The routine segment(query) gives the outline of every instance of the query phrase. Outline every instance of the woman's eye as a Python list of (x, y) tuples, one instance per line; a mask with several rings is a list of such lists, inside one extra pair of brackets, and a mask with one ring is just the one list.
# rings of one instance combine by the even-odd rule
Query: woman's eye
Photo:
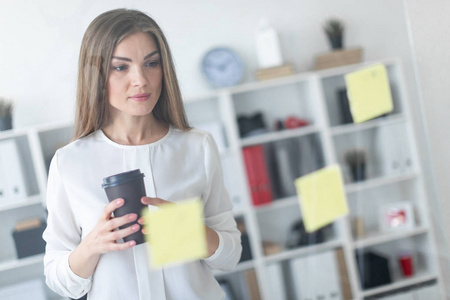
[(113, 66), (113, 70), (118, 71), (123, 71), (127, 69), (127, 67), (122, 65), (123, 66)]
[(152, 61), (147, 63), (144, 65), (147, 67), (157, 67), (159, 65), (159, 61)]

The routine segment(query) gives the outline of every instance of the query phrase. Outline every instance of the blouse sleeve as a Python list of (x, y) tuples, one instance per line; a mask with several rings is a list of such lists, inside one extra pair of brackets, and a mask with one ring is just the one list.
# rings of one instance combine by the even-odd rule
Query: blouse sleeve
[(58, 151), (52, 160), (49, 171), (46, 200), (48, 213), (47, 227), (42, 236), (46, 242), (46, 247), (44, 259), (44, 273), (46, 277), (46, 283), (51, 289), (60, 295), (77, 299), (87, 293), (91, 287), (91, 278), (87, 279), (78, 276), (73, 272), (69, 266), (69, 254), (77, 247), (81, 240), (81, 229), (76, 223), (75, 218), (58, 169)]
[(239, 261), (242, 252), (241, 239), (241, 234), (237, 227), (233, 214), (232, 205), (227, 192), (224, 186), (223, 176), (219, 154), (216, 144), (211, 136), (207, 134), (204, 140), (205, 164), (207, 179), (207, 186), (203, 194), (205, 223), (208, 227), (216, 231), (219, 237), (219, 244), (218, 248), (213, 255), (202, 260), (212, 268), (228, 271), (234, 268)]

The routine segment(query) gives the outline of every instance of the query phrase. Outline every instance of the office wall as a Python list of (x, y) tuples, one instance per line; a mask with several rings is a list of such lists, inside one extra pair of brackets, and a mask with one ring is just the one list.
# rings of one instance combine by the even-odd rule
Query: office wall
[(254, 42), (254, 35), (260, 18), (265, 15), (279, 31), (285, 60), (293, 63), (297, 71), (302, 72), (312, 69), (314, 55), (328, 51), (328, 45), (320, 24), (327, 16), (335, 15), (343, 18), (347, 24), (345, 43), (348, 47), (363, 46), (365, 50), (365, 59), (370, 60), (388, 57), (402, 57), (407, 64), (407, 74), (411, 74), (412, 69), (402, 0), (396, 0), (286, 0), (282, 1), (262, 0), (241, 1), (237, 0), (221, 1), (198, 0), (192, 1), (143, 1), (139, 0), (117, 1), (73, 0), (69, 1), (47, 0), (36, 1), (26, 0), (0, 0), (0, 38), (0, 95), (9, 96), (17, 100), (14, 124), (19, 127), (73, 118), (78, 53), (83, 32), (94, 17), (107, 10), (120, 7), (137, 8), (148, 12), (158, 21), (165, 32), (172, 47), (183, 92), (188, 97), (200, 94), (210, 89), (202, 76), (199, 65), (203, 54), (213, 46), (222, 45), (235, 49), (244, 60), (246, 68), (245, 82), (253, 80), (253, 72), (257, 66)]
[[(450, 86), (448, 82), (450, 77), (450, 21), (448, 17), (450, 13), (450, 2), (443, 0), (433, 0), (432, 2), (425, 0), (404, 0), (407, 14), (407, 20), (410, 27), (411, 47), (413, 52), (414, 64), (416, 68), (417, 82), (422, 113), (424, 117), (423, 127), (428, 133), (431, 160), (426, 161), (435, 169), (430, 174), (435, 176), (429, 179), (435, 186), (435, 190), (440, 201), (435, 204), (433, 217), (443, 225), (437, 228), (441, 234), (446, 237), (447, 243), (441, 242), (441, 256), (442, 264), (449, 266), (448, 243), (450, 236), (450, 218), (446, 217), (450, 214), (450, 186), (448, 182), (450, 175), (450, 130)], [(448, 282), (450, 276), (448, 266), (444, 270)]]

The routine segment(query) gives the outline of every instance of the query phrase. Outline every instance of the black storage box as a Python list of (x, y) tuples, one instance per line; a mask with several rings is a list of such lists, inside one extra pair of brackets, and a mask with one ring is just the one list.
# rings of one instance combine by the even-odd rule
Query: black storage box
[(13, 236), (16, 248), (18, 259), (22, 258), (43, 253), (45, 252), (45, 246), (46, 244), (42, 237), (42, 235), (46, 227), (46, 223), (42, 221), (39, 226), (18, 231), (19, 230), (13, 230)]
[(389, 269), (388, 261), (389, 260), (385, 258), (372, 252), (357, 252), (356, 255), (359, 272), (361, 283), (362, 288), (365, 289), (375, 287), (382, 285), (392, 283), (391, 276)]

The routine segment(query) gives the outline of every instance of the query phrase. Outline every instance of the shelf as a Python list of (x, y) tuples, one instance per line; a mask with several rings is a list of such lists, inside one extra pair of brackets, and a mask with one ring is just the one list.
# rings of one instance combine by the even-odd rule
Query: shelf
[(387, 66), (392, 65), (399, 63), (399, 59), (393, 58), (395, 59), (385, 59), (374, 61), (367, 61), (355, 64), (346, 65), (344, 66), (327, 69), (317, 71), (316, 73), (318, 77), (324, 78), (338, 76), (343, 75), (347, 73), (352, 72), (356, 70), (376, 64), (383, 64)]
[(19, 208), (35, 205), (42, 204), (42, 200), (40, 195), (29, 196), (25, 201), (21, 200), (18, 200), (21, 202), (16, 203), (1, 205), (0, 206), (0, 212), (2, 212)]
[(255, 136), (247, 137), (241, 139), (241, 146), (245, 147), (246, 146), (261, 144), (272, 142), (280, 140), (294, 138), (319, 132), (319, 129), (313, 125), (307, 126), (295, 129), (287, 129), (280, 131), (266, 133)]
[(222, 94), (236, 94), (248, 92), (291, 84), (299, 83), (316, 77), (323, 78), (344, 75), (355, 70), (375, 64), (379, 64), (392, 65), (398, 63), (399, 59), (382, 59), (384, 60), (370, 61), (323, 70), (298, 73), (291, 75), (260, 81), (254, 81), (241, 84), (230, 87), (216, 89), (196, 96), (189, 96), (183, 101), (186, 103), (194, 102), (218, 97)]
[(379, 287), (368, 289), (362, 292), (362, 297), (367, 297), (383, 293), (392, 291), (414, 285), (427, 282), (432, 280), (436, 280), (438, 276), (436, 274), (432, 274), (428, 272), (418, 272), (413, 277), (407, 278), (401, 278), (390, 284), (384, 285)]
[(425, 227), (420, 227), (410, 230), (400, 230), (393, 232), (384, 233), (380, 232), (370, 234), (365, 238), (354, 241), (353, 246), (355, 249), (360, 248), (368, 247), (370, 246), (388, 242), (406, 238), (426, 233), (429, 230)]
[(44, 254), (40, 254), (36, 255), (20, 259), (16, 259), (0, 263), (0, 272), (6, 271), (19, 268), (22, 267), (30, 266), (38, 263), (42, 264), (43, 260)]
[(250, 261), (245, 261), (238, 264), (237, 265), (233, 270), (229, 271), (224, 271), (214, 270), (212, 271), (214, 276), (221, 276), (234, 273), (239, 272), (245, 271), (251, 269), (255, 267), (255, 264), (253, 260), (248, 260)]
[(309, 80), (313, 77), (313, 73), (309, 72), (305, 72), (303, 73), (299, 73), (287, 76), (280, 77), (262, 81), (258, 81), (250, 82), (228, 88), (220, 90), (218, 91), (227, 92), (232, 94), (236, 94), (248, 92), (264, 89), (267, 89), (285, 85), (293, 84), (298, 83)]
[(378, 127), (391, 125), (403, 122), (405, 122), (405, 117), (401, 114), (395, 114), (393, 115), (387, 116), (383, 118), (379, 118), (362, 123), (356, 124), (349, 124), (334, 126), (331, 130), (332, 135), (336, 136), (337, 135), (347, 134)]
[(309, 246), (305, 246), (294, 249), (286, 250), (279, 253), (274, 254), (267, 256), (265, 256), (265, 260), (267, 263), (272, 262), (276, 262), (310, 254), (315, 253), (321, 252), (344, 246), (343, 245), (343, 242), (339, 240), (334, 239), (323, 243), (316, 244)]
[(286, 207), (298, 205), (298, 200), (297, 196), (292, 196), (290, 197), (284, 198), (272, 201), (272, 202), (258, 206), (253, 206), (254, 210), (258, 213), (265, 212), (272, 210), (280, 209)]
[(69, 127), (73, 126), (73, 122), (71, 121), (65, 121), (61, 122), (55, 122), (47, 123), (42, 125), (34, 126), (30, 126), (22, 128), (14, 128), (9, 130), (1, 131), (0, 132), (0, 139), (14, 138), (20, 136), (24, 136), (33, 131), (39, 131), (37, 132), (47, 131), (55, 129), (59, 129), (63, 127)]
[(417, 178), (418, 175), (415, 173), (407, 173), (409, 174), (391, 176), (376, 178), (354, 183), (346, 184), (345, 187), (347, 193), (353, 193), (363, 191), (368, 189), (375, 188), (386, 185), (399, 183), (405, 181), (411, 180)]

